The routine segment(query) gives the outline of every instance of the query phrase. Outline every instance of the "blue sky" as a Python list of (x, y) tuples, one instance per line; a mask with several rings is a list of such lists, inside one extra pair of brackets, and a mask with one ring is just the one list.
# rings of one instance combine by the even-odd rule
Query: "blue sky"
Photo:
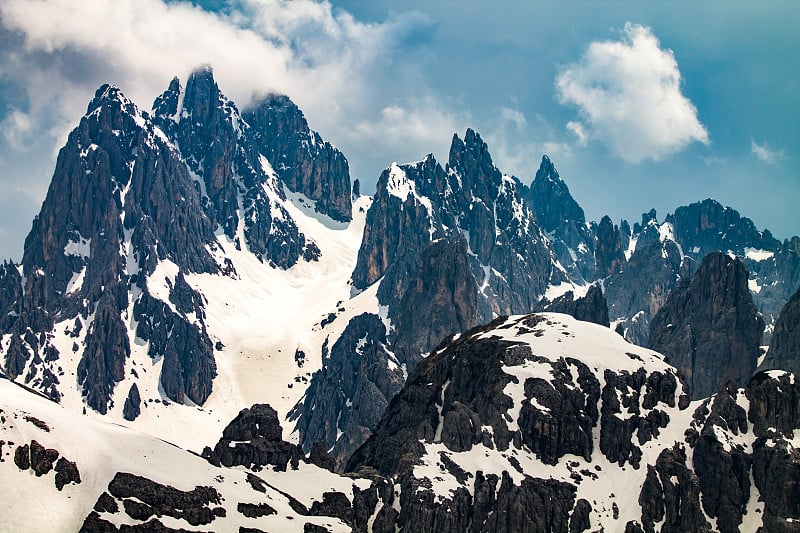
[(418, 160), (431, 151), (444, 162), (452, 134), (473, 127), (485, 138), (499, 168), (529, 183), (543, 154), (548, 153), (591, 220), (606, 214), (633, 221), (654, 206), (662, 217), (679, 205), (711, 197), (733, 207), (782, 239), (800, 233), (800, 37), (800, 5), (796, 1), (542, 2), (499, 0), (490, 4), (449, 0), (436, 2), (347, 0), (321, 3), (310, 0), (169, 1), (157, 0), (3, 0), (0, 4), (0, 248), (0, 257), (19, 259), (24, 238), (47, 190), (58, 149), (79, 119), (97, 86), (108, 81), (118, 85), (145, 110), (174, 74), (183, 79), (198, 64), (211, 63), (222, 90), (243, 109), (257, 92), (284, 91), (303, 108), (312, 126), (345, 153), (367, 192), (388, 163)]

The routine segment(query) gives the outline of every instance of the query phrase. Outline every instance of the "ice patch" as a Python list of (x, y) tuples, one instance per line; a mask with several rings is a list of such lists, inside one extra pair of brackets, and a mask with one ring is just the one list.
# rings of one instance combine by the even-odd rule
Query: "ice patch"
[(757, 262), (765, 261), (774, 257), (774, 253), (770, 251), (752, 248), (747, 247), (749, 248), (745, 248), (745, 255), (747, 258)]

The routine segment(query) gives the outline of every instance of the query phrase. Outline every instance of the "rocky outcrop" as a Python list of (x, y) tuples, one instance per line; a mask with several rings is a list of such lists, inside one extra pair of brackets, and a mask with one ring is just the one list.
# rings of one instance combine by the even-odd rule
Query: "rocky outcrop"
[(44, 447), (35, 440), (31, 440), (30, 444), (26, 444), (16, 447), (14, 454), (14, 463), (21, 470), (32, 470), (37, 477), (45, 476), (51, 471), (55, 470), (54, 484), (59, 492), (68, 484), (81, 484), (81, 478), (76, 464), (60, 455), (58, 450)]
[(765, 358), (759, 368), (760, 370), (777, 369), (785, 370), (800, 375), (800, 290), (785, 304), (775, 324), (771, 342)]
[(610, 320), (616, 322), (622, 331), (624, 337), (638, 345), (646, 345), (650, 334), (650, 321), (664, 304), (668, 296), (677, 286), (680, 280), (689, 275), (692, 267), (691, 260), (682, 256), (680, 249), (672, 240), (656, 241), (646, 246), (637, 246), (623, 270), (605, 279), (603, 283), (604, 293), (608, 306)]
[[(108, 485), (108, 491), (115, 500), (109, 500), (116, 505), (118, 500), (128, 516), (138, 521), (145, 522), (154, 517), (168, 516), (176, 520), (184, 521), (187, 525), (196, 526), (211, 524), (216, 518), (226, 515), (226, 510), (221, 505), (221, 496), (217, 490), (208, 486), (198, 486), (190, 491), (182, 491), (168, 485), (159, 484), (144, 477), (128, 473), (118, 472)], [(92, 532), (128, 530), (128, 525), (118, 529), (111, 523), (103, 519), (96, 510), (90, 513), (80, 531)], [(176, 531), (164, 527), (162, 523), (155, 519), (142, 525), (145, 531)], [(95, 507), (107, 508), (109, 504), (100, 502), (110, 499), (105, 492)]]
[(764, 324), (754, 305), (747, 285), (748, 273), (743, 263), (717, 251), (706, 256), (692, 280), (673, 291), (651, 322), (649, 347), (666, 355), (683, 376), (693, 399), (708, 397), (729, 381), (744, 385), (755, 371)]
[(288, 268), (310, 253), (313, 259), (315, 246), (311, 247), (283, 206), (275, 199), (283, 199), (284, 195), (275, 178), (269, 174), (260, 158), (259, 149), (254, 137), (256, 130), (245, 121), (234, 104), (220, 92), (210, 68), (206, 67), (191, 73), (184, 90), (177, 79), (173, 79), (168, 89), (153, 103), (153, 121), (179, 149), (184, 162), (194, 174), (202, 180), (200, 189), (205, 212), (214, 224), (221, 227), (228, 238), (235, 241), (240, 211), (243, 219), (245, 243), (238, 243), (265, 260), (282, 268)]
[(723, 206), (712, 198), (677, 208), (673, 214), (668, 214), (664, 221), (672, 225), (676, 242), (681, 245), (685, 252), (698, 261), (713, 251), (730, 251), (744, 257), (746, 248), (761, 250), (773, 250), (781, 244), (768, 231), (760, 232), (749, 218), (743, 217), (734, 209)]
[(301, 110), (287, 96), (271, 94), (260, 99), (241, 116), (253, 129), (252, 135), (256, 148), (267, 157), (281, 181), (292, 191), (301, 193), (315, 202), (318, 211), (340, 221), (348, 221), (352, 219), (351, 190), (348, 162), (343, 154), (310, 128)]
[[(545, 314), (500, 319), (443, 342), (409, 377), (403, 390), (393, 399), (372, 437), (351, 457), (347, 470), (364, 473), (375, 471), (393, 478), (400, 491), (400, 509), (396, 523), (404, 531), (523, 531), (530, 523), (544, 531), (580, 531), (597, 526), (594, 505), (610, 516), (616, 503), (579, 500), (576, 487), (604, 475), (599, 468), (586, 468), (598, 452), (622, 468), (641, 469), (642, 447), (654, 442), (671, 421), (669, 414), (688, 402), (680, 400), (679, 381), (663, 361), (657, 370), (650, 365), (652, 354), (620, 353), (623, 362), (644, 365), (636, 371), (598, 369), (570, 356), (550, 357), (547, 346), (570, 353), (569, 348), (558, 347), (570, 337), (566, 324), (582, 324), (562, 316)], [(674, 506), (669, 515), (680, 525), (700, 520), (697, 480), (685, 465), (681, 475), (686, 478), (670, 502), (695, 496), (693, 510)], [(614, 341), (624, 351), (629, 346), (606, 328), (585, 324), (592, 332)], [(569, 471), (565, 479), (552, 473), (558, 469)]]
[(141, 412), (141, 399), (138, 387), (136, 383), (133, 383), (130, 389), (123, 408), (123, 416), (125, 420), (133, 421), (138, 417)]
[(619, 273), (625, 268), (626, 260), (620, 234), (619, 228), (614, 225), (610, 218), (606, 215), (601, 220), (596, 231), (596, 242), (594, 251), (596, 267), (595, 278), (600, 279)]
[[(307, 390), (305, 401), (296, 407), (291, 417), (297, 418), (296, 428), (301, 436), (301, 444), (306, 451), (312, 451), (315, 444), (319, 443), (334, 456), (336, 469), (341, 469), (344, 462), (366, 439), (380, 419), (390, 400), (402, 387), (404, 376), (402, 368), (386, 344), (386, 329), (380, 318), (376, 315), (366, 313), (353, 318), (328, 352), (324, 353), (325, 366), (314, 375)], [(360, 409), (349, 409), (356, 404)]]
[(419, 256), (419, 269), (413, 276), (402, 298), (393, 345), (393, 353), (411, 369), (435, 345), (450, 334), (467, 330), (478, 323), (478, 308), (479, 288), (471, 271), (467, 243), (461, 236), (449, 239), (437, 240), (424, 249)]
[(639, 501), (642, 508), (642, 524), (645, 532), (655, 532), (655, 522), (662, 523), (660, 531), (683, 531), (706, 532), (712, 531), (711, 526), (705, 518), (699, 503), (700, 490), (697, 476), (687, 467), (686, 454), (682, 447), (677, 446), (671, 449), (666, 449), (661, 452), (654, 466), (648, 465), (647, 476), (641, 490)]
[(579, 320), (593, 322), (608, 327), (610, 324), (607, 304), (601, 287), (597, 285), (591, 285), (584, 296), (575, 300), (572, 290), (557, 298), (552, 302), (544, 302), (542, 306), (542, 311), (568, 314)]
[(550, 236), (551, 245), (560, 264), (566, 268), (573, 281), (579, 282), (593, 279), (595, 268), (594, 250), (595, 246), (594, 238), (586, 222), (583, 210), (573, 198), (567, 185), (558, 173), (549, 157), (544, 155), (530, 187), (530, 200), (535, 212), (537, 221), (543, 231)]
[(299, 461), (303, 458), (302, 448), (282, 440), (282, 431), (276, 411), (266, 404), (255, 404), (251, 408), (242, 410), (235, 419), (231, 421), (224, 430), (221, 438), (212, 450), (207, 446), (203, 451), (203, 457), (213, 464), (229, 467), (237, 465), (256, 471), (267, 465), (274, 466), (276, 470), (285, 471), (288, 465), (296, 469)]

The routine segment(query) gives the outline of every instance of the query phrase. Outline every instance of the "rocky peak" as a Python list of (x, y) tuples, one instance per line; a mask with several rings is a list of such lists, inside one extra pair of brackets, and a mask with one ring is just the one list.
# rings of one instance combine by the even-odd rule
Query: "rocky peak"
[(600, 279), (618, 273), (623, 270), (627, 262), (625, 256), (620, 235), (619, 228), (615, 226), (607, 214), (601, 220), (598, 226), (596, 234), (595, 256), (596, 264), (596, 273), (595, 278)]
[(537, 222), (550, 239), (559, 262), (569, 273), (574, 281), (591, 280), (595, 272), (595, 261), (594, 254), (595, 242), (590, 230), (587, 226), (583, 210), (570, 194), (567, 185), (558, 173), (549, 157), (544, 155), (530, 188), (530, 201), (536, 215)]
[(743, 262), (718, 251), (706, 256), (691, 281), (686, 281), (669, 295), (665, 304), (653, 318), (650, 327), (649, 347), (667, 355), (671, 363), (676, 366), (688, 385), (692, 398), (703, 398), (712, 394), (728, 381), (745, 384), (755, 371), (765, 322), (758, 314), (748, 288), (748, 271)]
[(448, 160), (448, 168), (458, 173), (462, 181), (461, 192), (465, 201), (469, 202), (470, 194), (488, 203), (496, 197), (502, 176), (500, 172), (494, 165), (486, 143), (482, 139), (478, 133), (471, 129), (467, 129), (464, 140), (460, 139), (456, 133), (453, 137)]
[(557, 230), (566, 220), (579, 225), (585, 225), (585, 218), (583, 210), (574, 199), (570, 193), (568, 186), (560, 176), (549, 157), (544, 154), (531, 186), (531, 197), (540, 226), (547, 232)]
[[(182, 94), (178, 80), (173, 79), (167, 91), (154, 101), (154, 122), (179, 149), (184, 162), (194, 174), (203, 204), (203, 210), (212, 223), (221, 227), (226, 237), (234, 242), (238, 248), (244, 247), (261, 259), (281, 268), (289, 268), (301, 259), (312, 260), (318, 258), (319, 250), (315, 244), (306, 240), (284, 206), (285, 197), (267, 158), (260, 153), (253, 139), (253, 130), (240, 114), (235, 104), (224, 96), (217, 85), (210, 67), (203, 67), (191, 73)], [(240, 214), (243, 224), (243, 243), (239, 234)]]
[(269, 94), (255, 102), (253, 106), (243, 113), (243, 118), (251, 125), (253, 141), (257, 149), (268, 158), (280, 179), (291, 191), (301, 193), (316, 202), (316, 210), (336, 220), (349, 221), (352, 217), (349, 168), (347, 160), (341, 152), (310, 128), (303, 113), (286, 95)]
[(723, 206), (715, 200), (708, 199), (677, 208), (674, 213), (667, 216), (665, 221), (672, 224), (676, 241), (680, 244), (687, 253), (698, 259), (715, 250), (732, 251), (738, 255), (745, 256), (745, 248), (752, 248), (762, 250), (776, 250), (780, 244), (769, 232), (759, 232), (750, 218), (743, 217), (734, 209)]

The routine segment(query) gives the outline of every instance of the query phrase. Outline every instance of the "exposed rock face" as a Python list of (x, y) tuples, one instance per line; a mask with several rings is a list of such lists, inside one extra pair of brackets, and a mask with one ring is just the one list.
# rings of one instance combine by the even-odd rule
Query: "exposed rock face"
[(324, 141), (319, 134), (310, 129), (302, 112), (287, 96), (271, 94), (261, 99), (243, 113), (243, 118), (254, 128), (253, 139), (258, 150), (267, 157), (281, 180), (291, 191), (300, 192), (315, 202), (318, 211), (340, 221), (349, 221), (352, 217), (350, 178), (347, 160), (342, 153), (329, 143)]
[(743, 217), (735, 210), (724, 206), (711, 198), (704, 201), (677, 208), (673, 214), (667, 215), (665, 222), (672, 224), (676, 242), (682, 246), (684, 250), (698, 260), (715, 251), (732, 251), (738, 255), (745, 255), (745, 249), (773, 250), (781, 244), (768, 231), (760, 232), (749, 218)]
[(774, 330), (769, 349), (765, 358), (759, 369), (763, 370), (772, 369), (782, 369), (800, 375), (800, 290), (785, 304), (775, 324)]
[[(155, 516), (160, 517), (165, 516), (184, 521), (190, 526), (210, 525), (215, 519), (226, 514), (226, 510), (221, 505), (221, 495), (213, 487), (199, 486), (190, 491), (182, 491), (170, 486), (160, 484), (143, 477), (128, 473), (118, 472), (108, 486), (109, 494), (121, 502), (126, 514), (136, 520), (144, 522)], [(126, 531), (126, 525), (119, 529), (99, 516), (98, 511), (93, 511), (86, 519), (80, 530), (85, 532)], [(154, 531), (175, 531), (164, 527), (160, 521), (154, 519), (143, 525), (145, 530)], [(109, 500), (108, 495), (103, 495), (100, 500)], [(116, 508), (116, 501), (110, 500)]]
[(560, 177), (551, 160), (545, 155), (530, 187), (530, 199), (541, 229), (551, 237), (551, 245), (560, 264), (566, 268), (572, 280), (577, 282), (592, 280), (595, 272), (594, 250), (595, 246), (594, 238), (586, 222), (583, 210), (571, 195), (566, 184)]
[(645, 532), (655, 532), (655, 522), (663, 522), (660, 531), (682, 531), (711, 532), (711, 526), (704, 517), (699, 502), (700, 490), (697, 476), (687, 467), (685, 450), (677, 446), (675, 448), (662, 451), (654, 466), (648, 465), (648, 472), (640, 494), (639, 502), (642, 507), (642, 523)]
[[(564, 269), (553, 268), (557, 261), (548, 245), (548, 240), (538, 226), (527, 188), (515, 178), (505, 176), (494, 166), (486, 144), (474, 130), (468, 130), (463, 140), (456, 135), (452, 141), (448, 164), (443, 168), (431, 154), (418, 163), (391, 166), (382, 173), (366, 221), (363, 239), (352, 278), (354, 289), (362, 290), (379, 281), (377, 296), (392, 326), (382, 342), (388, 350), (376, 352), (385, 361), (382, 366), (403, 365), (409, 373), (419, 361), (446, 336), (460, 332), (500, 314), (529, 312), (534, 309), (549, 283), (570, 282)], [(318, 439), (332, 445), (336, 428), (332, 421), (352, 418), (351, 414), (328, 414), (309, 425), (305, 412), (298, 423), (305, 450)], [(542, 186), (561, 199), (569, 213), (575, 209), (565, 186), (553, 168), (540, 174)], [(320, 403), (315, 398), (319, 391), (339, 388), (339, 372), (323, 372), (306, 395), (305, 403)], [(374, 426), (364, 426), (352, 431), (358, 438), (349, 445), (351, 451), (361, 444)], [(374, 413), (374, 405), (361, 405), (351, 396), (354, 403), (345, 407), (351, 412)], [(329, 387), (319, 384), (324, 375), (336, 382)], [(572, 226), (568, 224), (561, 229), (565, 240)], [(313, 437), (302, 436), (307, 430)]]
[[(653, 355), (630, 346), (606, 328), (570, 321), (616, 343), (623, 350), (636, 350), (640, 353), (618, 353), (628, 370), (596, 369), (575, 358), (540, 356), (571, 340), (565, 316), (546, 314), (510, 319), (502, 318), (443, 342), (410, 376), (403, 390), (392, 400), (385, 415), (369, 440), (352, 456), (347, 469), (366, 472), (372, 469), (393, 478), (401, 490), (398, 523), (402, 531), (524, 531), (522, 524), (535, 524), (534, 530), (581, 531), (588, 526), (598, 528), (592, 504), (577, 497), (577, 484), (590, 483), (604, 475), (600, 470), (583, 466), (598, 453), (626, 468), (639, 469), (644, 450), (656, 445), (659, 432), (667, 427), (680, 402), (679, 383), (673, 371), (661, 361), (655, 369)], [(677, 519), (689, 523), (701, 515), (695, 489), (693, 514), (681, 509)], [(565, 480), (551, 473), (544, 464), (569, 470)], [(609, 516), (612, 504), (595, 501)], [(611, 357), (598, 354), (595, 360), (610, 364)], [(691, 490), (689, 482), (680, 484), (680, 491)], [(476, 463), (466, 457), (481, 457)], [(593, 438), (599, 432), (599, 444)]]
[(767, 230), (759, 231), (750, 219), (742, 216), (734, 209), (725, 207), (710, 198), (700, 202), (677, 208), (674, 213), (667, 216), (665, 221), (672, 226), (675, 241), (682, 247), (683, 252), (699, 262), (706, 255), (713, 251), (732, 252), (744, 262), (749, 270), (754, 303), (767, 322), (768, 328), (767, 334), (771, 333), (771, 328), (784, 304), (800, 287), (800, 238), (794, 237), (781, 243)]
[(585, 296), (575, 300), (573, 292), (569, 291), (552, 302), (546, 303), (543, 307), (543, 311), (568, 314), (579, 320), (593, 322), (608, 327), (610, 324), (607, 304), (601, 288), (597, 285), (591, 285)]
[(678, 246), (672, 240), (656, 241), (648, 245), (636, 247), (623, 271), (606, 278), (603, 284), (609, 311), (609, 318), (621, 325), (625, 338), (639, 345), (646, 345), (650, 332), (650, 321), (664, 304), (668, 296), (677, 286), (680, 280), (690, 274), (691, 260), (683, 257)]
[(717, 252), (707, 255), (692, 280), (671, 293), (666, 303), (652, 319), (649, 346), (653, 349), (665, 354), (681, 373), (694, 399), (707, 397), (729, 381), (744, 385), (755, 371), (764, 324), (754, 305), (747, 285), (748, 273), (743, 263), (722, 253)]
[(155, 100), (153, 122), (161, 128), (178, 148), (188, 168), (202, 179), (201, 193), (207, 213), (214, 223), (220, 225), (229, 239), (234, 240), (239, 219), (238, 210), (243, 214), (245, 244), (249, 250), (268, 261), (283, 268), (293, 265), (305, 254), (307, 247), (306, 239), (278, 200), (285, 198), (276, 180), (264, 167), (254, 139), (257, 129), (250, 126), (243, 118), (234, 104), (221, 93), (209, 68), (203, 68), (191, 74), (183, 91), (175, 78), (168, 90)]
[(203, 456), (213, 464), (228, 467), (238, 465), (257, 471), (268, 464), (279, 470), (285, 471), (290, 463), (294, 469), (303, 457), (302, 451), (299, 447), (282, 440), (282, 431), (276, 411), (266, 404), (255, 404), (251, 408), (242, 410), (239, 414), (225, 429), (221, 438), (212, 450), (207, 447), (203, 452)]
[(56, 488), (60, 491), (68, 484), (81, 484), (81, 478), (76, 464), (61, 456), (58, 450), (44, 447), (35, 440), (31, 440), (30, 444), (26, 444), (16, 447), (14, 455), (14, 463), (21, 470), (31, 469), (37, 477), (42, 477), (55, 469), (55, 477), (54, 481)]
[(625, 268), (626, 260), (619, 230), (620, 229), (614, 226), (610, 218), (606, 215), (601, 220), (597, 229), (595, 252), (596, 269), (595, 278), (600, 279), (619, 273)]
[(453, 332), (464, 331), (477, 324), (479, 288), (471, 272), (467, 244), (461, 236), (449, 239), (443, 239), (433, 242), (421, 252), (419, 259), (419, 269), (411, 279), (402, 300), (403, 304), (397, 320), (394, 350), (409, 367), (413, 367), (430, 348)]
[(123, 415), (126, 420), (133, 421), (138, 417), (141, 411), (141, 399), (137, 384), (135, 382), (129, 390), (129, 392), (124, 404)]
[[(350, 321), (342, 334), (330, 349), (330, 353), (324, 353), (326, 363), (322, 370), (314, 375), (306, 394), (306, 401), (295, 409), (293, 416), (298, 418), (296, 428), (300, 431), (302, 448), (310, 451), (315, 443), (321, 442), (326, 450), (330, 450), (335, 460), (337, 469), (341, 469), (349, 455), (364, 442), (380, 419), (390, 400), (400, 389), (404, 381), (403, 371), (386, 344), (386, 329), (380, 318), (376, 315), (365, 313)], [(359, 409), (349, 409), (353, 405), (358, 405)]]
[[(250, 252), (270, 266), (284, 268), (320, 257), (319, 247), (299, 231), (287, 208), (283, 189), (261, 150), (269, 138), (277, 155), (283, 147), (302, 142), (303, 131), (259, 129), (246, 123), (233, 103), (221, 93), (208, 67), (191, 74), (184, 90), (176, 78), (155, 102), (153, 115), (143, 112), (114, 86), (102, 85), (60, 152), (48, 194), (26, 240), (21, 268), (5, 263), (0, 270), (0, 333), (11, 335), (2, 358), (5, 374), (60, 400), (63, 374), (74, 371), (88, 407), (105, 414), (114, 407), (117, 384), (125, 378), (132, 345), (144, 343), (155, 362), (163, 358), (159, 385), (171, 401), (203, 404), (211, 392), (216, 370), (213, 345), (205, 324), (204, 297), (185, 280), (189, 274), (237, 275), (230, 261), (220, 255), (220, 239)], [(346, 162), (339, 152), (325, 142), (304, 154), (301, 166), (309, 168), (317, 181), (337, 169), (336, 182), (346, 203), (329, 209), (349, 215), (349, 180)], [(79, 354), (79, 368), (64, 368), (54, 339), (56, 326), (74, 339), (72, 351)], [(132, 306), (136, 338), (127, 330)], [(132, 396), (124, 415), (135, 419)], [(307, 137), (317, 140), (302, 119)]]

